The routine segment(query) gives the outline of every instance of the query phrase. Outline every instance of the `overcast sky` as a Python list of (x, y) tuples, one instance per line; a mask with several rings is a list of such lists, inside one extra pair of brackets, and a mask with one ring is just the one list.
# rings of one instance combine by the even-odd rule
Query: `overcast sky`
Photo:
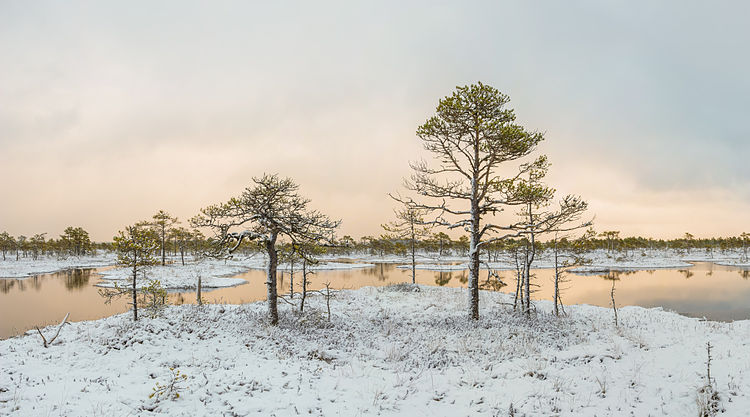
[(750, 6), (741, 1), (437, 2), (214, 2), (84, 2), (2, 1), (0, 11), (0, 229), (15, 235), (48, 232), (54, 238), (68, 225), (84, 226), (96, 240), (109, 240), (117, 230), (163, 209), (185, 220), (205, 206), (239, 194), (252, 178), (268, 171), (295, 178), (314, 207), (342, 221), (341, 235), (379, 234), (394, 205), (387, 197), (409, 173), (408, 162), (424, 155), (414, 131), (456, 86), (482, 81), (508, 94), (521, 124), (547, 134), (539, 152), (548, 154), (553, 167), (548, 181), (562, 193), (580, 194), (590, 205), (598, 229), (659, 237), (726, 235), (750, 231), (750, 53)]

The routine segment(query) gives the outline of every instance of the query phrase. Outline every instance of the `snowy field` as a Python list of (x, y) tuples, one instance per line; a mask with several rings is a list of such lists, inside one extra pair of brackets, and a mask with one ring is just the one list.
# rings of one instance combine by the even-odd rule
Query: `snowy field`
[[(699, 388), (706, 383), (706, 342), (713, 344), (711, 370), (725, 416), (745, 416), (750, 408), (750, 321), (723, 323), (701, 321), (656, 309), (630, 307), (619, 309), (620, 326), (615, 328), (610, 309), (587, 306), (566, 307), (570, 317), (557, 319), (549, 315), (550, 303), (537, 302), (538, 314), (531, 320), (513, 313), (506, 294), (481, 292), (481, 321), (466, 321), (466, 293), (463, 289), (399, 286), (344, 291), (331, 301), (332, 317), (328, 323), (323, 297), (312, 296), (304, 314), (295, 313), (287, 303), (280, 303), (281, 320), (277, 328), (265, 324), (265, 303), (169, 307), (164, 318), (133, 321), (130, 314), (66, 325), (54, 345), (44, 349), (36, 332), (0, 342), (0, 416), (80, 415), (93, 416), (150, 415), (188, 416), (197, 415), (314, 415), (337, 416), (378, 415), (441, 416), (498, 415), (535, 416), (568, 415), (593, 416), (698, 416)], [(174, 391), (149, 398), (154, 389), (174, 382)]]
[[(613, 270), (670, 268), (686, 268), (691, 266), (690, 261), (707, 261), (722, 265), (750, 268), (750, 262), (741, 260), (741, 253), (737, 251), (722, 253), (718, 251), (711, 253), (695, 250), (690, 253), (669, 251), (633, 251), (626, 256), (619, 252), (608, 253), (602, 250), (595, 250), (584, 255), (591, 263), (572, 270), (578, 272), (599, 272)], [(250, 257), (239, 256), (226, 260), (209, 259), (198, 261), (186, 256), (186, 266), (181, 265), (179, 258), (170, 258), (171, 264), (164, 267), (159, 266), (151, 268), (149, 272), (151, 278), (159, 279), (165, 287), (177, 289), (193, 287), (198, 273), (202, 274), (203, 284), (208, 288), (233, 286), (241, 283), (227, 277), (252, 269), (266, 269), (266, 256), (258, 254)], [(76, 268), (94, 268), (114, 265), (116, 257), (113, 253), (101, 252), (97, 256), (71, 257), (63, 259), (44, 257), (37, 260), (22, 258), (18, 261), (13, 257), (0, 262), (0, 278), (21, 278)], [(320, 264), (312, 266), (310, 270), (335, 270), (374, 267), (373, 263), (399, 263), (399, 268), (410, 269), (411, 256), (388, 255), (380, 257), (369, 254), (352, 254), (345, 256), (325, 256)], [(417, 269), (444, 271), (468, 269), (466, 257), (453, 255), (440, 257), (433, 254), (417, 254)], [(487, 257), (483, 253), (482, 268), (490, 267), (499, 270), (515, 270), (515, 262), (507, 256), (501, 256), (497, 261), (487, 262)], [(552, 254), (548, 251), (538, 255), (533, 268), (554, 268)], [(112, 269), (104, 273), (106, 280), (118, 280), (128, 277), (125, 269)], [(288, 271), (292, 266), (280, 263), (278, 270)], [(301, 270), (301, 263), (294, 266), (295, 270)], [(347, 258), (350, 262), (339, 262)], [(114, 285), (106, 282), (102, 286)]]
[[(658, 250), (652, 251), (630, 251), (627, 256), (620, 252), (609, 253), (604, 250), (594, 250), (583, 255), (589, 262), (585, 265), (572, 268), (570, 272), (607, 272), (613, 270), (640, 270), (669, 268), (674, 269), (692, 267), (691, 261), (712, 262), (721, 265), (740, 267), (750, 267), (750, 263), (741, 260), (742, 254), (737, 251), (707, 253), (696, 249), (690, 253)], [(416, 269), (439, 271), (447, 271), (468, 269), (468, 264), (466, 258), (452, 256), (439, 258), (422, 255), (417, 258)], [(482, 255), (481, 262), (481, 268), (489, 268), (497, 270), (512, 270), (516, 269), (515, 260), (504, 254), (497, 259), (488, 262), (486, 254)], [(549, 251), (538, 254), (533, 267), (538, 268), (554, 268), (554, 261), (553, 254)], [(411, 269), (409, 256), (395, 257), (391, 256), (383, 259), (392, 263), (404, 263), (398, 268)], [(368, 255), (360, 257), (371, 262), (379, 260)]]
[[(265, 269), (267, 265), (267, 257), (260, 255), (250, 257), (238, 256), (226, 260), (206, 259), (197, 261), (190, 257), (186, 257), (186, 264), (182, 265), (179, 258), (169, 258), (170, 264), (163, 266), (159, 265), (148, 268), (145, 278), (139, 277), (138, 286), (146, 286), (151, 279), (158, 279), (166, 289), (182, 289), (195, 288), (199, 274), (204, 288), (219, 288), (235, 286), (245, 283), (244, 279), (232, 277), (252, 269)], [(52, 257), (42, 257), (36, 260), (27, 257), (16, 261), (14, 257), (0, 262), (0, 278), (26, 278), (36, 275), (78, 268), (95, 268), (115, 265), (116, 257), (113, 253), (101, 253), (96, 256), (70, 257), (63, 259)], [(112, 268), (100, 272), (102, 280), (97, 286), (113, 288), (117, 282), (120, 286), (127, 285), (131, 271), (126, 268)], [(374, 267), (369, 263), (350, 263), (327, 261), (323, 260), (319, 264), (308, 266), (309, 270), (341, 270)], [(287, 264), (279, 264), (278, 271), (288, 271), (292, 267)], [(301, 271), (301, 264), (294, 264), (295, 271)]]
[(116, 254), (108, 252), (100, 252), (94, 256), (83, 256), (79, 257), (71, 256), (66, 258), (48, 257), (41, 257), (35, 260), (30, 257), (20, 258), (17, 262), (15, 257), (7, 256), (6, 260), (0, 260), (0, 278), (22, 278), (42, 274), (56, 272), (69, 269), (84, 268), (94, 268), (114, 265), (116, 261)]
[[(137, 285), (140, 287), (148, 285), (148, 281), (154, 279), (159, 280), (164, 288), (171, 289), (190, 289), (196, 287), (198, 277), (200, 274), (202, 287), (207, 288), (219, 288), (236, 286), (246, 283), (245, 279), (231, 277), (253, 269), (267, 269), (267, 260), (262, 255), (248, 258), (238, 257), (226, 260), (206, 259), (201, 261), (188, 263), (184, 266), (178, 263), (162, 266), (154, 266), (147, 269), (145, 279), (139, 276)], [(103, 280), (96, 286), (107, 287), (114, 287), (116, 282), (121, 286), (127, 286), (130, 281), (132, 272), (126, 268), (116, 268), (100, 272)], [(327, 262), (322, 262), (308, 268), (312, 270), (338, 270), (374, 267), (374, 264)], [(280, 271), (288, 271), (292, 267), (287, 264), (281, 264), (276, 268)], [(294, 264), (295, 271), (301, 273), (301, 264)]]
[[(147, 286), (149, 280), (159, 280), (164, 288), (174, 289), (196, 288), (198, 278), (200, 275), (202, 287), (207, 288), (217, 288), (234, 286), (246, 283), (244, 279), (230, 277), (249, 270), (247, 263), (235, 260), (210, 260), (183, 265), (175, 263), (163, 266), (154, 266), (147, 269), (145, 279), (139, 275), (137, 286), (142, 287)], [(121, 287), (131, 285), (132, 271), (127, 268), (115, 268), (100, 272), (102, 281), (95, 285), (102, 287), (114, 287), (116, 283)]]

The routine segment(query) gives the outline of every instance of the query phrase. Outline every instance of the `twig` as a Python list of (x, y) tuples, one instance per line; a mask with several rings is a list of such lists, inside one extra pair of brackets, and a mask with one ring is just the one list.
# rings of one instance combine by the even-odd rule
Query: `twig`
[(60, 323), (54, 336), (48, 342), (42, 333), (38, 326), (35, 326), (37, 330), (43, 341), (43, 344), (45, 348), (46, 348), (54, 342), (54, 341), (58, 336), (64, 324), (66, 324), (70, 313), (68, 312), (65, 316), (61, 323)]

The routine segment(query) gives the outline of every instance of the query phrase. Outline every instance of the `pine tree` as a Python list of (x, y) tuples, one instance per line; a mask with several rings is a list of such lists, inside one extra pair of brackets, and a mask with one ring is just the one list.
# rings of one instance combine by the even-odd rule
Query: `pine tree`
[[(317, 211), (306, 209), (310, 200), (303, 198), (297, 193), (299, 186), (291, 179), (266, 174), (259, 178), (253, 178), (254, 185), (245, 189), (241, 195), (222, 204), (210, 206), (201, 210), (201, 214), (191, 219), (192, 226), (210, 228), (216, 235), (214, 250), (214, 256), (226, 256), (236, 250), (245, 239), (258, 242), (268, 256), (267, 277), (267, 300), (270, 323), (274, 325), (278, 322), (276, 278), (280, 240), (285, 238), (293, 245), (297, 245), (322, 242), (333, 242), (333, 233), (341, 221), (334, 221)], [(242, 227), (246, 228), (241, 231), (230, 231)]]
[[(131, 290), (132, 294), (133, 313), (134, 321), (138, 320), (137, 287), (137, 280), (138, 274), (143, 272), (147, 268), (158, 263), (158, 261), (154, 256), (159, 246), (159, 238), (153, 229), (145, 222), (140, 222), (135, 225), (126, 227), (125, 231), (120, 231), (114, 238), (114, 247), (117, 253), (117, 265), (131, 269), (132, 286)], [(110, 297), (118, 294), (109, 294)]]
[(395, 238), (408, 240), (409, 244), (409, 252), (411, 257), (412, 283), (416, 283), (416, 264), (415, 255), (417, 242), (429, 235), (429, 227), (425, 226), (424, 216), (427, 214), (427, 210), (407, 206), (403, 209), (395, 211), (396, 220), (382, 226), (386, 231), (392, 233)]
[(423, 143), (425, 149), (434, 155), (438, 166), (433, 167), (422, 161), (411, 164), (414, 172), (410, 180), (405, 181), (406, 188), (426, 199), (419, 202), (408, 196), (396, 198), (411, 207), (432, 210), (438, 214), (430, 224), (469, 231), (469, 318), (479, 319), (479, 255), (483, 245), (515, 235), (513, 228), (493, 222), (493, 217), (506, 207), (515, 203), (507, 191), (517, 177), (506, 178), (498, 171), (508, 163), (529, 155), (543, 139), (543, 134), (536, 132), (530, 132), (515, 122), (516, 117), (513, 110), (506, 107), (511, 99), (496, 89), (481, 83), (456, 88), (453, 94), (440, 100), (435, 114), (417, 129), (417, 135)]

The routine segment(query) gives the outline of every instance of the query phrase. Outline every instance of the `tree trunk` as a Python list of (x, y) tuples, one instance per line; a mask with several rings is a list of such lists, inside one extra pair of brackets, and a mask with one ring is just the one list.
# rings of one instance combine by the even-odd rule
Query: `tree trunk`
[(535, 256), (535, 227), (531, 203), (528, 206), (530, 231), (531, 230), (528, 249), (526, 253), (525, 275), (526, 305), (526, 311), (527, 315), (530, 315), (530, 277), (530, 272)]
[(516, 289), (514, 297), (514, 302), (513, 306), (515, 311), (517, 308), (517, 303), (521, 296), (520, 291), (521, 293), (521, 268), (518, 259), (518, 254), (517, 249), (514, 254), (516, 270)]
[(164, 266), (165, 264), (165, 228), (166, 227), (162, 226), (161, 241), (161, 265)]
[(273, 233), (266, 242), (266, 250), (269, 257), (267, 273), (267, 294), (268, 312), (270, 324), (275, 325), (278, 323), (277, 296), (277, 280), (276, 278), (278, 258), (275, 246), (277, 235)]
[(132, 291), (132, 299), (133, 307), (134, 321), (137, 321), (138, 317), (137, 298), (137, 252), (134, 250), (133, 270)]
[(531, 249), (527, 248), (526, 252), (524, 268), (524, 287), (525, 292), (524, 297), (525, 297), (524, 304), (524, 311), (527, 315), (530, 314), (530, 263), (531, 265), (530, 257), (530, 253)]
[(293, 290), (294, 284), (294, 260), (290, 258), (290, 298), (293, 299), (294, 295), (294, 288)]
[(559, 296), (559, 276), (558, 257), (558, 253), (557, 240), (555, 237), (554, 244), (554, 260), (555, 264), (554, 289), (554, 312), (555, 316), (559, 316), (558, 304)]
[(610, 292), (614, 316), (614, 323), (617, 328), (618, 325), (618, 320), (617, 311), (614, 293), (615, 295), (615, 279), (612, 279), (612, 283), (611, 294)]
[(198, 305), (202, 305), (202, 299), (201, 295), (202, 287), (202, 277), (199, 273), (198, 277), (197, 288), (196, 294), (197, 300), (196, 299)]
[(184, 254), (184, 248), (180, 248), (181, 258), (181, 262), (183, 267), (185, 265)]
[(480, 221), (478, 199), (477, 181), (476, 177), (472, 182), (471, 221), (471, 231), (469, 257), (469, 275), (468, 279), (469, 291), (469, 315), (470, 319), (479, 320), (479, 291), (478, 287), (479, 271), (479, 244), (480, 234), (479, 236)]
[(415, 273), (415, 268), (416, 270), (415, 261), (415, 240), (416, 238), (414, 228), (414, 224), (412, 220), (411, 225), (411, 253), (412, 275), (412, 284), (416, 284)]
[(303, 257), (302, 264), (302, 296), (300, 306), (300, 312), (304, 312), (304, 306), (306, 297), (307, 287), (307, 274), (306, 261)]

